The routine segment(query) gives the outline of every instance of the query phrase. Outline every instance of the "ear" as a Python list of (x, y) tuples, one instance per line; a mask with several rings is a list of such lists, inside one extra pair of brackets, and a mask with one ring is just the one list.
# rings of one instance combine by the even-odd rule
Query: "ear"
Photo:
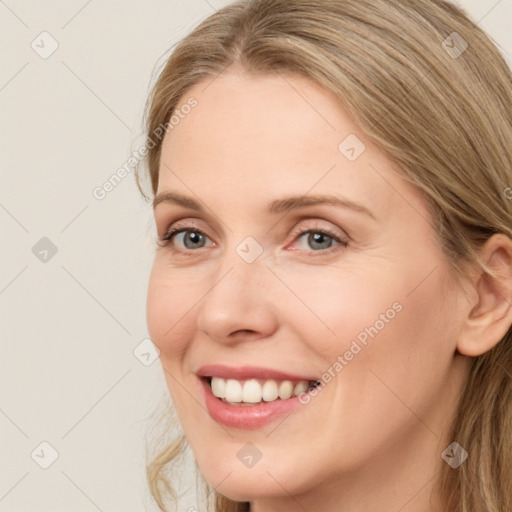
[(512, 239), (502, 233), (498, 233), (488, 239), (481, 250), (481, 257), (487, 264), (497, 272), (498, 278), (493, 278), (481, 271), (477, 273), (473, 279), (472, 303), (470, 303), (470, 311), (464, 321), (457, 345), (458, 352), (467, 356), (478, 356), (492, 349), (505, 336), (512, 324)]

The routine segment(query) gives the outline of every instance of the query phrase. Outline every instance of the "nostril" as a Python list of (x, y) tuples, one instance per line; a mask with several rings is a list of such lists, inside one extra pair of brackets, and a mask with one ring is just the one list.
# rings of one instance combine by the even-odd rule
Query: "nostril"
[(249, 329), (241, 329), (231, 333), (232, 338), (233, 337), (240, 336), (247, 336), (256, 335), (258, 334), (254, 331)]

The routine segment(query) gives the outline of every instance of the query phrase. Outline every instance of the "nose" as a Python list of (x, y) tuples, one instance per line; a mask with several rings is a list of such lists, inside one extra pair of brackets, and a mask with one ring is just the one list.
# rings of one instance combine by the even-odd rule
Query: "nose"
[(248, 264), (235, 253), (222, 267), (212, 280), (209, 290), (198, 305), (197, 327), (209, 337), (220, 343), (233, 343), (245, 341), (262, 339), (271, 336), (278, 328), (278, 317), (275, 305), (273, 303), (269, 284), (273, 276), (262, 259)]

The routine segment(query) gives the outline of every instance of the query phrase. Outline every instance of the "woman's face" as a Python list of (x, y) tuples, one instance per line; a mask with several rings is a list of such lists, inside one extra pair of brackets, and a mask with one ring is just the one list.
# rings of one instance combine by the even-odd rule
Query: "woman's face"
[[(159, 349), (167, 383), (183, 428), (203, 474), (218, 491), (236, 500), (300, 496), (333, 483), (332, 489), (354, 490), (363, 482), (383, 483), (388, 479), (416, 494), (432, 475), (444, 449), (451, 441), (444, 435), (466, 375), (465, 359), (455, 352), (461, 317), (461, 297), (437, 241), (424, 198), (396, 173), (388, 159), (370, 142), (331, 95), (312, 82), (296, 76), (275, 75), (255, 78), (231, 72), (197, 85), (184, 96), (180, 106), (195, 98), (197, 106), (183, 109), (179, 122), (164, 138), (157, 195), (171, 193), (188, 201), (157, 201), (155, 217), (158, 234), (162, 238), (174, 227), (182, 230), (156, 252), (148, 290), (147, 317), (150, 336)], [(229, 405), (212, 394), (204, 376), (224, 377), (231, 402), (246, 398), (260, 404)], [(294, 387), (302, 380), (322, 383), (315, 391), (287, 400), (285, 379)], [(221, 380), (216, 379), (217, 394), (225, 391)], [(284, 398), (271, 399), (281, 390)]]

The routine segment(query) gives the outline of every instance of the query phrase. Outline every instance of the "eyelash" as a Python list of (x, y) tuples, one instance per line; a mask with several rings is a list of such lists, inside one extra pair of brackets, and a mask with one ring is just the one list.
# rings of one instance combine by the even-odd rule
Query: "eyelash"
[[(343, 249), (347, 247), (349, 243), (347, 239), (343, 238), (326, 228), (310, 228), (306, 229), (298, 229), (293, 232), (293, 241), (301, 238), (307, 234), (313, 233), (325, 235), (332, 239), (340, 245), (317, 251), (311, 250), (297, 250), (300, 252), (311, 252), (311, 253), (324, 256)], [(172, 239), (180, 233), (190, 231), (201, 235), (207, 238), (210, 238), (201, 230), (189, 225), (177, 225), (165, 234), (163, 238), (159, 238), (159, 246), (168, 248), (173, 254), (191, 255), (198, 250), (190, 250), (184, 249), (178, 250), (172, 247)]]

